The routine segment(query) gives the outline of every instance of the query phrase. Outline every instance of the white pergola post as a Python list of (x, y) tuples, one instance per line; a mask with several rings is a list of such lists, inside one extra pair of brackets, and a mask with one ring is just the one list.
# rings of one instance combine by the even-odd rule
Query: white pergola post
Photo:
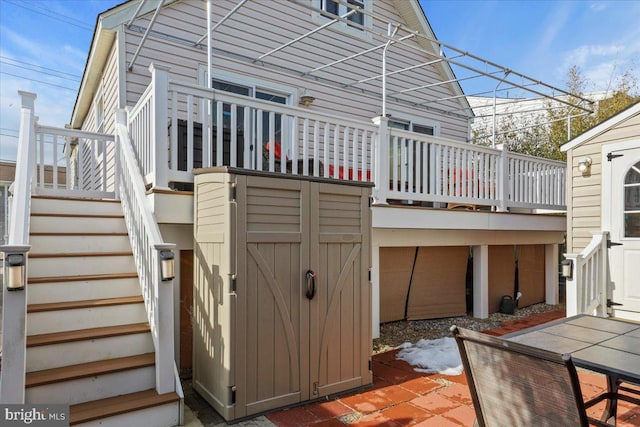
[(488, 273), (489, 269), (488, 261), (489, 257), (488, 250), (488, 245), (482, 245), (478, 246), (473, 246), (473, 316), (477, 318), (489, 318), (489, 305), (488, 301), (489, 293)]
[(375, 162), (375, 168), (374, 173), (375, 185), (373, 193), (374, 204), (383, 205), (387, 205), (387, 196), (389, 185), (389, 140), (390, 136), (388, 130), (388, 124), (389, 118), (385, 116), (377, 116), (372, 119), (373, 123), (378, 126), (378, 139), (376, 143), (374, 156)]

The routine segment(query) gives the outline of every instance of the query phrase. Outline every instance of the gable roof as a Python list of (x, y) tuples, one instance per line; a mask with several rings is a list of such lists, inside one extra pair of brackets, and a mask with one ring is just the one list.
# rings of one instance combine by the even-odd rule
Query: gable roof
[(564, 152), (571, 150), (591, 140), (612, 128), (622, 122), (636, 115), (640, 114), (640, 101), (630, 106), (608, 119), (585, 132), (561, 146), (561, 151)]
[[(410, 28), (421, 30), (427, 37), (438, 40), (419, 1), (415, 0), (408, 1), (404, 0), (393, 0), (396, 9), (405, 20)], [(450, 64), (445, 61), (439, 62), (441, 74), (445, 81), (452, 81), (448, 85), (451, 89), (454, 95), (464, 95), (463, 90)], [(436, 53), (440, 51), (440, 47), (435, 43), (431, 43), (421, 38), (417, 38), (417, 43), (423, 48), (432, 50)], [(463, 110), (470, 117), (475, 116), (470, 105), (465, 97), (459, 97), (458, 101)]]

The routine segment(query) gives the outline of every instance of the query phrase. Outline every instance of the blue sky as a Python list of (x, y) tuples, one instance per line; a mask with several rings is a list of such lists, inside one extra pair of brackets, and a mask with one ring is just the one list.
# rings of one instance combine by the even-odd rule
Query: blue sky
[[(444, 42), (553, 85), (563, 87), (567, 68), (574, 64), (580, 66), (586, 76), (595, 83), (593, 90), (602, 90), (619, 72), (635, 65), (636, 75), (640, 75), (640, 1), (491, 1), (419, 0), (438, 38)], [(97, 14), (120, 2), (112, 0), (0, 0), (0, 159), (15, 159), (16, 138), (19, 121), (20, 100), (17, 91), (23, 90), (37, 93), (36, 112), (42, 124), (62, 127), (69, 121), (77, 89), (86, 59)]]

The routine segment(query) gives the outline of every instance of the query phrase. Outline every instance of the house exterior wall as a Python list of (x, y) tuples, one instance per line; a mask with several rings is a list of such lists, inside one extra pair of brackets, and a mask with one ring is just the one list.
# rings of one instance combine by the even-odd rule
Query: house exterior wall
[(118, 72), (118, 43), (113, 43), (104, 69), (103, 69), (99, 84), (93, 96), (92, 103), (84, 120), (81, 129), (86, 131), (97, 132), (99, 124), (96, 120), (96, 109), (100, 98), (102, 98), (104, 115), (103, 130), (104, 133), (113, 134), (115, 131), (115, 124), (116, 112), (119, 107)]
[[(601, 220), (602, 192), (610, 190), (602, 188), (602, 162), (607, 160), (602, 158), (602, 147), (606, 144), (634, 139), (640, 135), (640, 113), (617, 124), (601, 134), (569, 151), (567, 155), (567, 162), (569, 170), (567, 183), (568, 187), (567, 208), (567, 253), (579, 253), (588, 245), (592, 237), (591, 233), (602, 229)], [(578, 170), (578, 164), (580, 160), (589, 156), (592, 160), (591, 175), (583, 176)]]
[[(293, 90), (292, 104), (306, 88), (316, 99), (311, 109), (368, 121), (381, 113), (380, 81), (359, 85), (353, 90), (325, 83), (326, 79), (345, 84), (380, 73), (382, 59), (361, 57), (317, 73), (321, 80), (315, 82), (294, 75), (284, 69), (309, 69), (384, 43), (384, 39), (372, 37), (366, 33), (357, 31), (343, 32), (338, 23), (265, 59), (274, 66), (260, 67), (246, 59), (254, 58), (328, 21), (310, 10), (291, 2), (271, 1), (267, 2), (248, 2), (213, 33), (213, 75), (228, 80), (249, 81), (259, 76), (258, 84), (266, 89), (286, 91)], [(207, 63), (206, 49), (193, 47), (193, 43), (206, 33), (206, 11), (204, 2), (184, 1), (173, 3), (163, 8), (153, 26), (153, 32), (144, 43), (132, 71), (126, 73), (126, 105), (134, 105), (150, 82), (149, 64), (153, 63), (170, 68), (170, 78), (204, 86), (203, 73)], [(436, 125), (440, 136), (464, 142), (468, 134), (467, 119), (461, 115), (446, 115), (438, 111), (417, 112), (419, 107), (399, 104), (390, 99), (387, 108), (394, 118), (414, 119), (417, 124)], [(388, 94), (410, 87), (445, 80), (440, 63), (394, 76), (388, 80)], [(388, 69), (393, 70), (426, 62), (434, 58), (412, 49), (392, 46), (388, 52)], [(151, 13), (134, 21), (132, 28), (124, 30), (127, 64), (130, 62), (142, 38), (142, 33), (149, 25)], [(448, 85), (440, 85), (415, 93), (414, 102), (426, 102), (434, 98), (456, 95)], [(394, 0), (379, 0), (372, 3), (375, 13), (382, 14), (391, 21), (403, 23), (405, 19), (397, 13)], [(213, 22), (217, 22), (234, 7), (235, 2), (216, 2), (213, 13)], [(386, 33), (386, 24), (376, 21), (372, 24), (377, 32)], [(460, 99), (452, 99), (443, 109), (460, 108)], [(406, 40), (417, 46), (416, 41)], [(370, 92), (362, 93), (361, 88)]]

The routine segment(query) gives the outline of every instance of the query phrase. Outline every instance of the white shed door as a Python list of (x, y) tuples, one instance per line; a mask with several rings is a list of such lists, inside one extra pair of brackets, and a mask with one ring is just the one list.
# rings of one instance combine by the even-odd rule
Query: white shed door
[(611, 277), (613, 289), (613, 301), (622, 304), (619, 308), (626, 311), (640, 312), (640, 148), (631, 149), (612, 152), (610, 156), (612, 162), (611, 167), (611, 236), (612, 246), (610, 250), (611, 272)]

